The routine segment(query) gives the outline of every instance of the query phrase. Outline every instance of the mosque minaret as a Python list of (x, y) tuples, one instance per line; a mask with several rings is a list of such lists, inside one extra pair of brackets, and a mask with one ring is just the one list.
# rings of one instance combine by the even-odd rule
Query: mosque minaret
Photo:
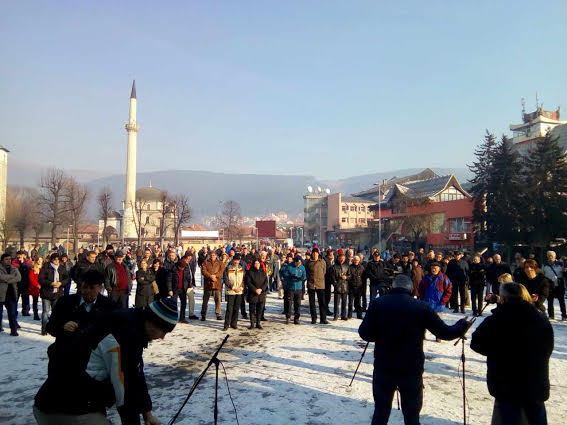
[(132, 86), (130, 99), (129, 118), (128, 122), (125, 126), (128, 135), (127, 152), (126, 190), (124, 204), (123, 229), (125, 239), (136, 237), (136, 231), (134, 223), (134, 210), (136, 198), (137, 150), (137, 134), (139, 127), (136, 120), (137, 110), (137, 103), (135, 81), (134, 79)]

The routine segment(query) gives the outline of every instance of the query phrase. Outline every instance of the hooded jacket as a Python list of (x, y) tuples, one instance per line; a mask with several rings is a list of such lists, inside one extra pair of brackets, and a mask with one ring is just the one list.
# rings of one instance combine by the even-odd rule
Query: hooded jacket
[(452, 291), (452, 284), (448, 277), (441, 272), (440, 272), (435, 276), (430, 273), (424, 276), (418, 288), (419, 299), (428, 303), (433, 310), (437, 312), (442, 312), (445, 310), (445, 306), (450, 299)]

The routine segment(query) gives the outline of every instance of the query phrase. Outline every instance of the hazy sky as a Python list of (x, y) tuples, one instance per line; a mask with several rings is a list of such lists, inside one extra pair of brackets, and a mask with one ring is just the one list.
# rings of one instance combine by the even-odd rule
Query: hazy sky
[(565, 53), (567, 1), (512, 1), (428, 2), (345, 1), (255, 1), (146, 2), (0, 1), (0, 143), (12, 151), (12, 157), (67, 168), (125, 172), (126, 130), (131, 79), (136, 78), (138, 98), (138, 170), (191, 169), (233, 172), (303, 174), (334, 178), (409, 167), (465, 167), (486, 128), (500, 134), (520, 120), (522, 96), (529, 110), (535, 109), (535, 92), (548, 110), (563, 105), (567, 120), (567, 57)]

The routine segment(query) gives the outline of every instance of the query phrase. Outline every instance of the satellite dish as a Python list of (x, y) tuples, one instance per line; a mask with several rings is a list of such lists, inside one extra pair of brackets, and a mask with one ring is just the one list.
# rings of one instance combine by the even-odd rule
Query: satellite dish
[(308, 192), (311, 193), (313, 192), (313, 190), (312, 186), (308, 186), (307, 189)]
[(321, 187), (317, 187), (317, 191), (319, 192), (323, 192), (322, 191)]
[(325, 192), (328, 194), (332, 193), (331, 192), (329, 188), (328, 188), (324, 190), (326, 191)]

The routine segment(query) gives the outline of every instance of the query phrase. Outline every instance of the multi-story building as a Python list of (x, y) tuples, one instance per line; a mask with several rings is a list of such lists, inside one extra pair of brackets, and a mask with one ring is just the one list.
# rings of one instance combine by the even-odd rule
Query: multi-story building
[(368, 242), (365, 237), (369, 223), (374, 217), (374, 215), (370, 208), (375, 202), (364, 198), (351, 196), (343, 196), (341, 192), (327, 195), (327, 204), (328, 208), (327, 219), (327, 231), (326, 236), (329, 244), (333, 245), (348, 246), (346, 245), (361, 246), (367, 245)]
[(522, 123), (509, 125), (512, 132), (512, 140), (514, 149), (523, 155), (528, 154), (538, 142), (542, 141), (548, 131), (552, 131), (557, 127), (567, 124), (567, 121), (560, 120), (560, 108), (554, 111), (546, 111), (539, 105), (535, 111), (530, 113), (522, 112)]
[(324, 191), (318, 188), (315, 191), (310, 185), (303, 197), (304, 201), (304, 222), (303, 237), (305, 242), (313, 244), (326, 245), (327, 217), (328, 212), (327, 205), (327, 197), (330, 191), (328, 189)]

